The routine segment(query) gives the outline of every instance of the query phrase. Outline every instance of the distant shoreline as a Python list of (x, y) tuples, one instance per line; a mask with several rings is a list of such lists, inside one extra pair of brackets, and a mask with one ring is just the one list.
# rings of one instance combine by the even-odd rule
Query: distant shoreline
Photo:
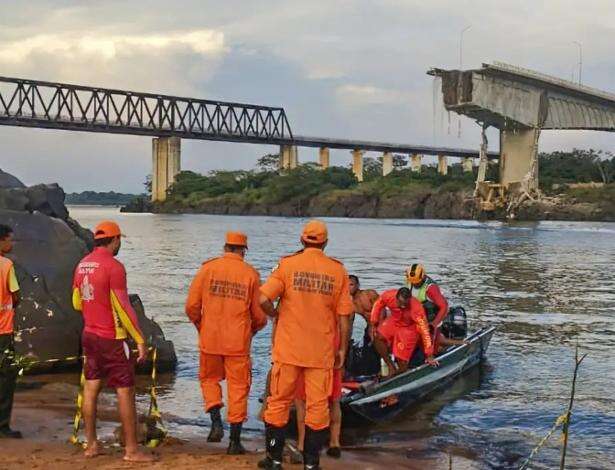
[(117, 193), (113, 191), (106, 192), (86, 191), (78, 193), (67, 193), (65, 197), (65, 204), (75, 206), (79, 205), (116, 206), (122, 206), (128, 204), (136, 198), (142, 196), (142, 195), (128, 193)]
[[(411, 194), (403, 192), (397, 195), (382, 197), (381, 195), (360, 193), (352, 190), (343, 190), (307, 198), (294, 198), (282, 203), (274, 204), (254, 203), (243, 201), (238, 197), (225, 196), (200, 200), (195, 204), (188, 204), (184, 201), (169, 200), (162, 203), (151, 203), (148, 199), (140, 198), (121, 208), (121, 212), (129, 213), (180, 214), (198, 214), (250, 216), (371, 218), (376, 219), (402, 219), (475, 220), (474, 203), (471, 190), (442, 191), (434, 188)], [(589, 196), (582, 197), (566, 194), (551, 196), (535, 201), (528, 201), (519, 208), (514, 219), (518, 221), (544, 221), (615, 222), (615, 200), (590, 191)], [(486, 214), (477, 220), (507, 220), (504, 213)]]

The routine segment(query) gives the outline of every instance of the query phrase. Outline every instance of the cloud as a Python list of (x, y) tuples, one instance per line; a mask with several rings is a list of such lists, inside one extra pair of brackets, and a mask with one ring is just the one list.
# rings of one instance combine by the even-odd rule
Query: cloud
[(72, 58), (80, 54), (89, 55), (98, 55), (107, 60), (113, 59), (120, 54), (134, 54), (136, 49), (158, 50), (173, 47), (186, 47), (195, 53), (204, 55), (219, 54), (225, 51), (223, 32), (212, 30), (197, 30), (193, 31), (152, 35), (88, 35), (82, 36), (74, 33), (54, 34), (43, 34), (25, 38), (18, 41), (0, 42), (0, 61), (15, 62), (22, 62), (27, 60), (31, 54), (62, 54)]
[[(480, 138), (479, 127), (467, 119), (442, 111), (434, 95), (433, 79), (424, 74), (432, 66), (457, 68), (459, 61), (459, 35), (464, 26), (473, 26), (464, 34), (463, 61), (465, 69), (497, 59), (565, 78), (577, 73), (578, 51), (572, 40), (583, 43), (583, 83), (612, 92), (615, 63), (611, 51), (615, 28), (615, 11), (610, 0), (584, 0), (582, 9), (572, 0), (519, 1), (506, 3), (480, 0), (470, 2), (403, 0), (314, 0), (307, 2), (276, 0), (249, 2), (242, 0), (179, 0), (170, 7), (167, 0), (84, 2), (69, 0), (5, 0), (0, 18), (0, 68), (2, 75), (194, 97), (284, 106), (295, 134), (478, 148)], [(0, 129), (3, 148), (0, 163), (29, 182), (57, 180), (71, 189), (139, 189), (151, 163), (149, 139), (143, 138), (4, 128)], [(276, 150), (272, 147), (187, 141), (182, 143), (183, 168), (200, 171), (251, 166), (262, 153)], [(541, 150), (576, 147), (615, 148), (615, 134), (547, 132), (541, 138)], [(497, 149), (498, 136), (490, 131), (490, 148)], [(309, 149), (300, 149), (301, 160), (316, 155)], [(338, 164), (347, 164), (348, 152), (339, 154)]]
[(380, 88), (373, 85), (366, 85), (346, 84), (338, 87), (336, 91), (337, 95), (341, 102), (350, 105), (360, 106), (381, 105), (405, 106), (409, 105), (411, 94), (408, 92), (400, 90)]

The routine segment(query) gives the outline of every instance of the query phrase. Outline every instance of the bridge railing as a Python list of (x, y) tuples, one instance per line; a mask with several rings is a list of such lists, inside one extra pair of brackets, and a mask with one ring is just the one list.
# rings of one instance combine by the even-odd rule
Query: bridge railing
[(292, 139), (292, 132), (283, 108), (188, 98), (29, 80), (0, 77), (0, 124), (17, 126), (40, 127), (97, 132), (106, 132), (158, 136), (174, 136), (197, 139), (263, 142), (279, 139)]

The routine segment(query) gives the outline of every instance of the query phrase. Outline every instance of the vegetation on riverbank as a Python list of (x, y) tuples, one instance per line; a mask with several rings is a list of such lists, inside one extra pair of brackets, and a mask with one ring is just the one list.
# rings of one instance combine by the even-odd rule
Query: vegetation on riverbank
[(137, 195), (124, 193), (117, 193), (113, 191), (105, 192), (86, 191), (78, 193), (70, 193), (66, 194), (65, 203), (69, 205), (106, 205), (113, 206), (124, 205), (134, 200)]
[[(435, 166), (423, 166), (421, 173), (411, 172), (403, 155), (394, 157), (395, 170), (387, 176), (382, 176), (382, 162), (378, 159), (364, 159), (364, 182), (359, 183), (349, 167), (331, 167), (323, 170), (316, 163), (306, 163), (281, 175), (277, 170), (278, 155), (267, 155), (258, 160), (257, 169), (236, 171), (213, 171), (206, 175), (186, 171), (179, 174), (169, 193), (167, 201), (152, 206), (143, 200), (126, 209), (136, 211), (149, 209), (158, 212), (172, 212), (304, 216), (332, 216), (410, 218), (472, 218), (472, 195), (476, 173), (464, 173), (460, 163), (450, 165), (447, 176), (438, 175)], [(539, 165), (541, 188), (546, 196), (556, 197), (558, 206), (585, 204), (591, 206), (563, 214), (562, 218), (579, 218), (583, 220), (595, 220), (604, 214), (615, 219), (615, 156), (589, 150), (540, 154)], [(542, 218), (541, 212), (548, 212), (544, 218), (557, 218), (559, 209), (535, 207), (526, 214), (530, 218)], [(498, 165), (490, 165), (487, 179), (498, 180)], [(592, 187), (574, 187), (580, 183), (597, 183)], [(582, 211), (589, 211), (588, 218), (584, 219)]]

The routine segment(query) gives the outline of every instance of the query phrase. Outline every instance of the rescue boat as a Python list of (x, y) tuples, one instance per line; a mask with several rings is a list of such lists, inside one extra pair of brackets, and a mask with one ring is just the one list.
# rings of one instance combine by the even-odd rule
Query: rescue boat
[(414, 405), (425, 399), (431, 394), (440, 391), (461, 375), (480, 364), (484, 359), (491, 339), (496, 327), (488, 327), (481, 329), (466, 337), (466, 344), (451, 347), (436, 357), (439, 363), (439, 367), (434, 367), (424, 364), (388, 379), (380, 381), (373, 377), (353, 382), (345, 382), (341, 402), (344, 424), (349, 425), (370, 422), (378, 423), (390, 420)]

